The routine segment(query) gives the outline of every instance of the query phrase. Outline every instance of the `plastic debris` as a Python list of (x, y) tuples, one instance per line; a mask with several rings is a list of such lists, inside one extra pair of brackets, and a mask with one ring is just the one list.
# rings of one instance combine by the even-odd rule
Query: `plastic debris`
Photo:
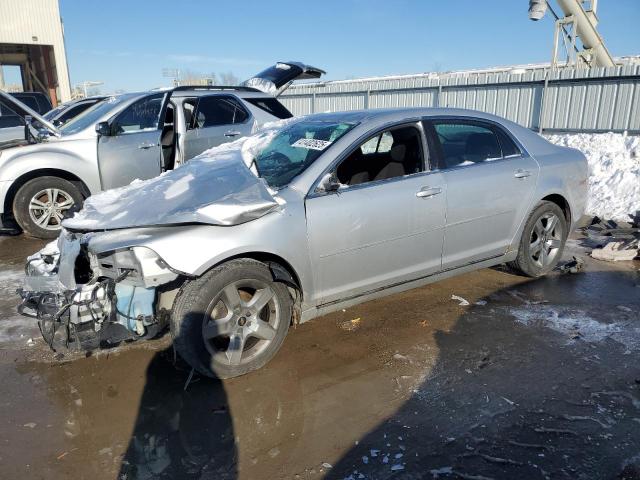
[(465, 299), (457, 295), (452, 295), (450, 299), (455, 300), (459, 302), (459, 306), (468, 306), (471, 304)]
[(638, 250), (637, 246), (634, 248), (629, 248), (627, 242), (621, 242), (613, 241), (608, 243), (602, 248), (594, 249), (591, 254), (592, 257), (599, 260), (612, 261), (629, 261), (634, 259), (638, 254)]
[(558, 270), (562, 273), (570, 273), (575, 274), (582, 270), (584, 266), (584, 262), (581, 258), (573, 256), (572, 260), (563, 263), (558, 266)]
[(357, 330), (360, 326), (361, 322), (361, 318), (359, 317), (354, 319), (341, 322), (339, 325), (341, 329), (348, 331), (353, 331)]

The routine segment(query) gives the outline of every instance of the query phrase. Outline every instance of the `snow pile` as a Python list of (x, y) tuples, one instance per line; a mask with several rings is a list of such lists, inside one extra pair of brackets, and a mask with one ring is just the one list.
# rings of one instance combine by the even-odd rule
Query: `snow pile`
[(82, 210), (62, 223), (65, 228), (77, 230), (110, 229), (195, 222), (219, 225), (232, 225), (258, 218), (276, 208), (278, 204), (265, 181), (257, 176), (252, 163), (257, 153), (269, 143), (286, 122), (273, 122), (264, 126), (257, 134), (215, 147), (190, 160), (184, 165), (149, 180), (136, 180), (127, 186), (106, 191), (88, 198)]
[(547, 137), (552, 143), (577, 149), (584, 153), (588, 160), (589, 166), (589, 195), (586, 207), (586, 214), (599, 216), (604, 219), (610, 219), (620, 221), (629, 221), (629, 215), (640, 210), (640, 137), (628, 137), (621, 134), (609, 133), (602, 134), (583, 134), (551, 135)]

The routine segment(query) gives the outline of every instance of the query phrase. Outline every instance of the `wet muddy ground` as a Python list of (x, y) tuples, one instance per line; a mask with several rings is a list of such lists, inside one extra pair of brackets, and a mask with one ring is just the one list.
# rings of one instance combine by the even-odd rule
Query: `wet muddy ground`
[[(43, 243), (21, 237), (0, 237), (0, 478), (88, 478), (93, 480), (123, 478), (284, 479), (399, 479), (640, 478), (640, 263), (587, 262), (583, 273), (554, 275), (534, 282), (499, 269), (487, 269), (332, 314), (291, 330), (281, 351), (265, 369), (246, 376), (221, 382), (195, 376), (187, 386), (190, 370), (174, 356), (169, 337), (83, 356), (56, 358), (46, 347), (33, 323), (16, 315), (14, 290), (20, 283), (24, 258)], [(585, 254), (574, 239), (567, 254)], [(464, 305), (450, 296), (460, 296), (470, 304)]]

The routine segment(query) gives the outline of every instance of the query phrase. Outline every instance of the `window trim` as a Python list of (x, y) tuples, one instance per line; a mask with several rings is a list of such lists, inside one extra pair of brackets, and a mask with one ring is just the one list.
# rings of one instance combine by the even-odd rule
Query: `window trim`
[(351, 186), (339, 192), (341, 194), (350, 191), (377, 186), (388, 183), (431, 174), (436, 171), (433, 167), (432, 160), (433, 156), (428, 144), (424, 127), (420, 118), (389, 122), (373, 130), (371, 130), (361, 135), (346, 148), (327, 166), (312, 184), (305, 198), (309, 199), (334, 194), (338, 192), (327, 192), (319, 190), (319, 185), (323, 178), (329, 173), (336, 170), (338, 166), (365, 142), (387, 131), (395, 130), (401, 128), (410, 127), (414, 128), (419, 132), (421, 139), (422, 163), (423, 171), (410, 174), (399, 177), (395, 177), (387, 179), (375, 180)]
[[(438, 171), (449, 171), (509, 160), (517, 158), (529, 157), (529, 154), (522, 144), (508, 129), (498, 122), (493, 120), (475, 117), (457, 116), (429, 116), (421, 118), (426, 132), (428, 140), (432, 145), (436, 156), (435, 161)], [(447, 167), (444, 163), (444, 157), (440, 143), (435, 129), (434, 122), (443, 122), (468, 124), (490, 129), (496, 136), (497, 141), (502, 153), (503, 149), (502, 143), (499, 135), (495, 132), (499, 130), (512, 141), (520, 153), (499, 158), (488, 161), (475, 163), (467, 165), (458, 165), (451, 167)]]
[(253, 118), (251, 113), (246, 107), (243, 102), (240, 98), (233, 95), (227, 94), (212, 94), (210, 95), (203, 95), (197, 96), (197, 102), (193, 114), (194, 123), (196, 121), (202, 99), (208, 98), (225, 99), (233, 101), (238, 104), (240, 108), (247, 116), (244, 122), (233, 123), (227, 124), (213, 125), (202, 127), (195, 127), (191, 130), (197, 130), (230, 126), (235, 125), (244, 125), (250, 122)]

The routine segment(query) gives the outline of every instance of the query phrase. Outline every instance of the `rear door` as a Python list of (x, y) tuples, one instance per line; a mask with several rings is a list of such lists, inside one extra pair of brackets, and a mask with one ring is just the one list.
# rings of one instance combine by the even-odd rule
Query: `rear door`
[(184, 145), (184, 157), (187, 161), (208, 149), (236, 139), (251, 134), (253, 125), (253, 119), (251, 114), (236, 97), (229, 95), (209, 95), (199, 97), (183, 102), (183, 108), (185, 115), (185, 119), (189, 120)]
[(520, 225), (528, 213), (539, 172), (539, 166), (505, 129), (497, 124), (481, 120), (470, 119), (442, 118), (427, 122), (426, 127), (438, 153), (439, 166), (447, 185), (446, 223), (443, 256), (443, 270), (501, 255), (505, 253)]
[(445, 185), (442, 173), (426, 170), (421, 129), (413, 123), (377, 133), (373, 137), (355, 148), (335, 169), (336, 176), (343, 185), (338, 192), (316, 193), (309, 196), (306, 201), (308, 237), (315, 277), (321, 303), (325, 304), (361, 295), (396, 284), (401, 284), (440, 271), (445, 215)]
[(127, 107), (110, 121), (112, 134), (108, 136), (100, 136), (98, 140), (98, 159), (103, 189), (108, 189), (129, 184), (135, 179), (147, 179), (155, 177), (161, 173), (161, 150), (160, 139), (162, 131), (160, 127), (160, 119), (163, 114), (167, 97), (167, 93), (155, 93), (142, 98)]

